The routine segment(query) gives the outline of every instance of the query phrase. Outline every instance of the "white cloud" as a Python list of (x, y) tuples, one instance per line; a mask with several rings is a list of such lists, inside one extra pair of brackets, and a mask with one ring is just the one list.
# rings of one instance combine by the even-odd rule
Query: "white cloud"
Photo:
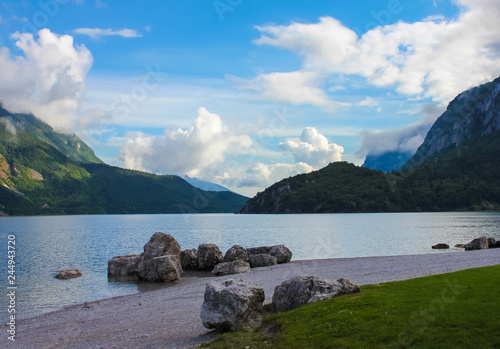
[(366, 131), (362, 133), (362, 143), (361, 148), (358, 154), (363, 156), (368, 155), (380, 155), (389, 152), (414, 153), (423, 142), (429, 130), (435, 121), (444, 111), (444, 107), (434, 103), (425, 106), (421, 111), (423, 117), (422, 121), (398, 129), (390, 130), (384, 130)]
[(250, 89), (258, 91), (262, 93), (262, 97), (267, 99), (288, 102), (295, 105), (310, 104), (321, 108), (328, 111), (333, 111), (337, 108), (338, 104), (328, 98), (326, 94), (321, 88), (317, 87), (321, 78), (317, 73), (309, 71), (296, 71), (294, 72), (284, 72), (265, 74), (261, 74), (251, 80), (233, 78), (234, 81), (240, 83), (240, 89)]
[(91, 53), (82, 45), (74, 45), (72, 36), (66, 35), (58, 35), (47, 29), (43, 29), (38, 32), (38, 41), (29, 33), (15, 33), (12, 37), (16, 40), (16, 46), (23, 52), (24, 56), (12, 56), (8, 48), (4, 47), (0, 48), (0, 98), (5, 108), (13, 112), (31, 112), (54, 127), (70, 129), (75, 123), (75, 113), (78, 107), (78, 102), (83, 92), (85, 77), (93, 61)]
[(74, 30), (76, 34), (86, 35), (91, 37), (95, 39), (99, 39), (103, 36), (120, 36), (126, 38), (135, 38), (143, 36), (135, 30), (125, 28), (120, 30), (107, 29), (95, 28), (78, 28)]
[(187, 175), (191, 177), (199, 177), (202, 172), (221, 166), (227, 155), (237, 153), (243, 149), (248, 148), (253, 144), (249, 136), (243, 135), (235, 135), (223, 124), (221, 119), (218, 115), (210, 113), (204, 108), (199, 108), (197, 117), (191, 129), (166, 130), (162, 136), (150, 136), (140, 132), (134, 132), (126, 134), (124, 147), (120, 152), (120, 157), (128, 168), (168, 174)]
[(329, 143), (327, 138), (318, 132), (316, 128), (312, 127), (308, 127), (303, 130), (300, 139), (296, 140), (291, 139), (280, 143), (279, 146), (285, 153), (293, 156), (296, 163), (304, 163), (316, 169), (318, 169), (327, 165), (332, 162), (341, 161), (344, 148), (334, 143)]
[[(500, 20), (500, 3), (495, 0), (456, 0), (457, 4), (462, 7), (462, 12), (457, 19), (445, 21), (442, 17), (427, 18), (423, 21), (412, 23), (399, 22), (395, 24), (380, 26), (358, 37), (355, 32), (344, 26), (336, 19), (329, 17), (322, 17), (318, 23), (312, 24), (293, 23), (287, 26), (272, 26), (256, 27), (264, 35), (254, 42), (261, 45), (270, 45), (290, 50), (304, 58), (303, 69), (320, 74), (325, 77), (329, 74), (350, 74), (362, 76), (375, 86), (395, 86), (398, 92), (405, 94), (432, 98), (436, 101), (448, 101), (467, 88), (492, 79), (500, 74)], [(322, 81), (316, 81), (316, 88)]]
[(300, 162), (293, 164), (285, 164), (281, 163), (275, 164), (265, 164), (259, 162), (249, 167), (240, 176), (236, 184), (234, 181), (226, 181), (229, 183), (234, 185), (238, 188), (249, 188), (255, 192), (271, 185), (285, 178), (299, 174), (311, 172), (315, 169), (308, 164)]
[(381, 108), (379, 103), (377, 101), (370, 97), (367, 97), (362, 101), (357, 104), (360, 106), (362, 106), (372, 108), (374, 108), (378, 111), (376, 112), (381, 112)]

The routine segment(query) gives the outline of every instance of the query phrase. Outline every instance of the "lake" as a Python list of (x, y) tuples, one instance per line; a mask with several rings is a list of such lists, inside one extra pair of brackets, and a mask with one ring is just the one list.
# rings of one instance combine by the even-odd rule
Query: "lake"
[[(16, 284), (17, 288), (16, 311), (17, 318), (25, 318), (60, 309), (66, 306), (122, 295), (131, 294), (157, 287), (169, 287), (162, 285), (113, 281), (107, 279), (107, 261), (114, 256), (140, 253), (154, 232), (160, 231), (174, 235), (182, 249), (193, 248), (204, 242), (216, 243), (224, 252), (236, 243), (245, 247), (284, 244), (292, 250), (294, 260), (434, 253), (444, 253), (430, 248), (435, 243), (447, 243), (452, 246), (458, 243), (466, 243), (474, 238), (484, 235), (500, 239), (500, 213), (411, 213), (263, 215), (205, 214), (53, 216), (33, 217), (0, 217), (0, 243), (4, 245), (1, 260), (3, 264), (2, 295), (0, 299), (0, 318), (2, 322), (8, 318), (7, 275), (7, 247), (9, 235), (14, 235), (16, 243)], [(62, 268), (76, 268), (82, 271), (83, 277), (69, 280), (58, 280), (54, 278), (55, 270)], [(448, 252), (466, 253), (461, 249), (451, 248)]]

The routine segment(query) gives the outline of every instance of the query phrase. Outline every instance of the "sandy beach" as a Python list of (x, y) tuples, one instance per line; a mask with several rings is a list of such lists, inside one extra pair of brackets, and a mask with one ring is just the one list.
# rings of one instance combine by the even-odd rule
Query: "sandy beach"
[(216, 334), (208, 331), (203, 327), (199, 315), (206, 283), (210, 281), (232, 277), (238, 277), (250, 280), (264, 288), (266, 296), (266, 303), (271, 301), (275, 286), (292, 276), (301, 275), (315, 275), (330, 279), (347, 278), (362, 285), (400, 280), (445, 273), (472, 268), (500, 264), (500, 249), (450, 253), (435, 253), (423, 255), (396, 256), (294, 261), (288, 264), (252, 269), (251, 273), (213, 278), (183, 278), (170, 287), (68, 307), (62, 310), (19, 321), (16, 330), (16, 342), (7, 340), (7, 326), (1, 326), (0, 346), (6, 348), (154, 348), (191, 348), (215, 338)]

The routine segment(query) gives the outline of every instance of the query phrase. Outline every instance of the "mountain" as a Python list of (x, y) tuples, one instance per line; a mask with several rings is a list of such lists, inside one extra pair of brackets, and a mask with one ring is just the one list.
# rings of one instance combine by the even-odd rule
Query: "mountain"
[(190, 184), (195, 187), (203, 190), (219, 192), (227, 191), (231, 191), (229, 189), (223, 186), (214, 183), (201, 180), (197, 178), (192, 178), (186, 175), (182, 178), (185, 180)]
[(3, 108), (0, 103), (0, 121), (9, 129), (16, 134), (16, 129), (20, 129), (36, 139), (52, 146), (76, 163), (103, 163), (95, 154), (93, 150), (74, 133), (69, 133), (57, 132), (51, 127), (31, 114), (13, 114)]
[(237, 212), (249, 198), (230, 192), (219, 192), (205, 191), (194, 187), (178, 176), (159, 176), (143, 172), (123, 169), (105, 165), (84, 142), (75, 135), (56, 132), (49, 126), (31, 115), (23, 114), (13, 114), (2, 108), (0, 120), (0, 214), (17, 215), (57, 214), (148, 213)]
[(407, 162), (414, 154), (413, 153), (393, 151), (392, 152), (388, 152), (378, 155), (374, 155), (368, 154), (362, 166), (367, 168), (376, 170), (380, 170), (384, 172), (389, 172), (397, 170)]
[(447, 147), (457, 147), (469, 140), (479, 140), (484, 137), (500, 130), (500, 77), (493, 81), (468, 90), (457, 96), (449, 105), (446, 111), (438, 118), (429, 131), (423, 143), (417, 150), (415, 154), (402, 168), (405, 170), (410, 170), (417, 167), (426, 160), (434, 156)]
[(398, 171), (387, 173), (360, 167), (343, 162), (332, 163), (321, 170), (288, 178), (276, 183), (247, 202), (241, 213), (312, 213), (335, 212), (391, 212), (481, 210), (500, 210), (500, 162), (497, 157), (500, 152), (500, 78), (492, 82), (476, 87), (461, 94), (450, 103), (445, 113), (435, 122), (415, 155)]

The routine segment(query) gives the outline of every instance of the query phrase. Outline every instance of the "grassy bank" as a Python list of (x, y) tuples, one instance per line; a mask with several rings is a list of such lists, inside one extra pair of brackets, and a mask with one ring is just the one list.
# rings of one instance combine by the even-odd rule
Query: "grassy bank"
[(363, 286), (360, 293), (307, 305), (289, 312), (267, 316), (261, 328), (253, 332), (242, 332), (225, 334), (205, 347), (214, 348), (360, 348), (398, 348), (405, 347), (428, 348), (500, 348), (500, 265), (397, 282)]

